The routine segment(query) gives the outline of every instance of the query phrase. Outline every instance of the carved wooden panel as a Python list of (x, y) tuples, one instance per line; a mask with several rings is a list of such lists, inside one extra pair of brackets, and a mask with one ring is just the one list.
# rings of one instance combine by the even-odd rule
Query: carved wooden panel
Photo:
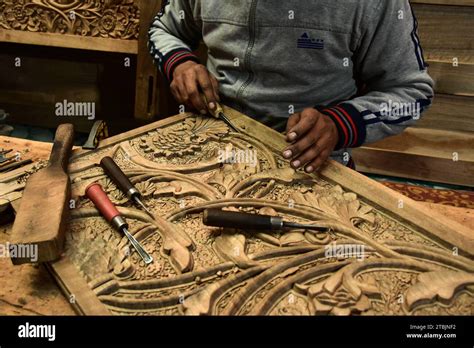
[[(474, 244), (471, 232), (454, 222), (440, 219), (416, 203), (336, 163), (330, 163), (319, 176), (294, 171), (280, 155), (285, 142), (281, 135), (230, 109), (226, 110), (233, 122), (245, 129), (244, 134), (232, 133), (225, 124), (215, 119), (188, 114), (170, 118), (104, 142), (97, 151), (76, 153), (70, 167), (75, 203), (67, 236), (65, 258), (48, 266), (81, 314), (143, 315), (307, 315), (322, 314), (349, 315), (354, 314), (373, 315), (474, 314)], [(329, 228), (329, 233), (317, 233), (306, 230), (295, 230), (281, 233), (212, 228), (202, 225), (202, 210), (209, 207), (282, 216), (289, 221), (310, 223)], [(130, 255), (125, 237), (108, 225), (84, 194), (85, 186), (94, 181), (100, 182), (129, 222), (131, 231), (156, 261), (147, 268), (133, 250)], [(146, 203), (156, 215), (154, 220), (133, 206), (104, 174), (98, 163), (104, 155), (111, 155), (142, 192)], [(254, 160), (234, 161), (231, 154), (255, 154)]]
[(128, 40), (138, 40), (139, 26), (139, 7), (133, 0), (91, 0), (87, 1), (77, 0), (0, 0), (0, 28), (4, 29), (24, 31), (35, 33), (53, 33)]

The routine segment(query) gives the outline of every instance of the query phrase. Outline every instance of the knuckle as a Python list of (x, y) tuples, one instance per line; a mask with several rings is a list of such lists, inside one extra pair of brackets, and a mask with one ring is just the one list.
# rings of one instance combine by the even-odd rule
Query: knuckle
[(194, 88), (189, 89), (188, 92), (189, 97), (194, 99), (195, 98), (198, 96), (198, 92), (196, 88), (192, 87)]
[(200, 64), (198, 64), (194, 66), (194, 69), (197, 71), (201, 72), (206, 71), (207, 73), (207, 69), (204, 65)]
[(317, 110), (316, 110), (312, 108), (306, 108), (302, 113), (305, 117), (312, 118), (317, 118), (318, 114)]
[(324, 151), (323, 151), (322, 155), (325, 159), (329, 158), (331, 154), (331, 150), (327, 149)]
[(322, 151), (321, 146), (317, 144), (314, 144), (312, 148), (312, 150), (313, 150), (315, 154), (320, 154)]
[(196, 75), (194, 70), (192, 69), (188, 69), (182, 73), (182, 76), (184, 76), (184, 78), (194, 78), (195, 74)]
[(210, 82), (202, 82), (201, 85), (202, 89), (208, 91), (206, 90), (211, 90), (212, 86), (211, 86)]

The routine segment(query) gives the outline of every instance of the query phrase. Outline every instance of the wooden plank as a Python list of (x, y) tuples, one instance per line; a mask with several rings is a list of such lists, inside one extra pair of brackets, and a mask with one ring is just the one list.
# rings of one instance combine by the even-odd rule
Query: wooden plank
[(435, 212), (442, 214), (448, 218), (457, 222), (466, 227), (470, 230), (469, 236), (474, 236), (474, 209), (461, 208), (455, 207), (439, 204), (420, 202), (420, 204), (426, 205)]
[[(447, 131), (474, 132), (474, 97), (464, 97), (441, 94), (436, 94), (433, 105), (427, 112), (423, 114), (421, 118), (414, 126), (416, 128), (426, 128)], [(455, 151), (454, 147), (451, 151)]]
[(474, 6), (474, 0), (410, 0), (411, 3), (428, 4), (440, 5), (453, 6)]
[(414, 10), (419, 22), (419, 33), (423, 48), (426, 53), (435, 50), (440, 51), (470, 51), (474, 50), (474, 32), (472, 29), (474, 26), (474, 7), (470, 6), (459, 7), (455, 6), (429, 5), (424, 4), (414, 4)]
[(421, 128), (410, 128), (398, 136), (388, 138), (375, 144), (365, 146), (353, 151), (354, 160), (356, 161), (358, 170), (367, 173), (397, 176), (416, 179), (474, 187), (474, 151), (474, 134), (470, 133), (436, 130)]
[[(77, 274), (77, 270), (73, 264), (69, 261), (67, 257), (64, 257), (54, 263), (45, 264), (47, 268), (51, 273), (55, 279), (58, 285), (64, 293), (68, 294), (69, 301), (75, 312), (80, 315), (87, 314), (82, 311), (81, 305), (89, 309), (87, 315), (110, 315), (110, 312), (105, 307), (90, 290), (88, 284), (84, 279), (74, 276)], [(58, 274), (64, 275), (58, 278)]]
[[(434, 60), (431, 58), (427, 60), (429, 67), (428, 72), (435, 82), (435, 89), (437, 93), (449, 94), (463, 96), (474, 96), (474, 60), (467, 62), (463, 59), (454, 53), (450, 59), (446, 60)], [(457, 66), (453, 66), (454, 58), (458, 61)]]
[(138, 54), (138, 44), (137, 40), (128, 40), (110, 39), (91, 37), (85, 37), (74, 35), (65, 35), (49, 33), (35, 33), (12, 30), (0, 30), (0, 42), (8, 42), (24, 44), (69, 48), (106, 52), (111, 52), (133, 54)]
[(152, 20), (158, 12), (161, 6), (161, 0), (140, 0), (139, 3), (141, 16), (140, 21), (140, 28), (138, 44), (137, 71), (136, 82), (135, 113), (135, 117), (144, 120), (150, 120), (158, 115), (158, 99), (157, 80), (158, 70), (149, 52), (148, 43), (148, 33)]

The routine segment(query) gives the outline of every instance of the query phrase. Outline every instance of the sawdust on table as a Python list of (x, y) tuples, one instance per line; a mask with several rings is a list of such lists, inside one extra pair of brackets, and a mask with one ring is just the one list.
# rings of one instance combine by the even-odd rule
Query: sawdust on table
[[(9, 258), (4, 257), (0, 257), (0, 278), (1, 282), (0, 291), (0, 315), (75, 315), (74, 311), (66, 298), (61, 292), (53, 279), (44, 266), (33, 265), (29, 264), (18, 266), (14, 266)], [(12, 224), (4, 226), (0, 226), (0, 243), (5, 245), (10, 240), (10, 233)]]

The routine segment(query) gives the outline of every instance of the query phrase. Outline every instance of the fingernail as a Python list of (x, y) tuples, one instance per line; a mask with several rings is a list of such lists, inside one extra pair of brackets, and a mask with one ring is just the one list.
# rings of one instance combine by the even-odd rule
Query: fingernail
[(207, 112), (206, 110), (201, 110), (200, 113), (204, 115), (208, 113)]
[(297, 138), (297, 134), (294, 132), (292, 132), (288, 134), (288, 138), (291, 140), (295, 140)]
[(314, 171), (314, 167), (310, 166), (309, 165), (306, 169), (307, 174), (308, 173), (312, 173)]
[(209, 108), (212, 110), (214, 110), (216, 107), (215, 103), (211, 102), (210, 104), (209, 102)]
[(291, 158), (292, 156), (292, 151), (290, 150), (286, 150), (283, 154), (284, 157), (287, 158)]
[(301, 163), (301, 162), (297, 160), (298, 161), (294, 161), (293, 164), (293, 166), (296, 168), (300, 167)]

